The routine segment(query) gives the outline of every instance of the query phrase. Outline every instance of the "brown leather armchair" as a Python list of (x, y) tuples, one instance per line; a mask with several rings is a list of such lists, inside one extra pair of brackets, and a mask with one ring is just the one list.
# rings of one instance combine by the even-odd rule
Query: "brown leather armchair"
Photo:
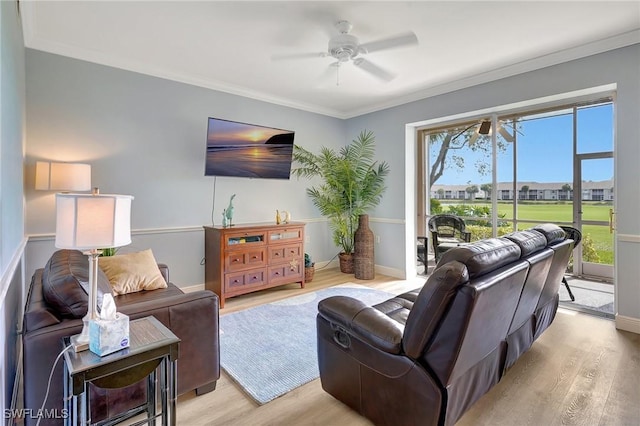
[[(81, 288), (82, 282), (88, 281), (88, 260), (81, 252), (72, 250), (59, 250), (52, 256), (45, 269), (38, 269), (33, 276), (26, 302), (23, 324), (23, 375), (24, 407), (36, 411), (43, 403), (49, 374), (56, 357), (62, 349), (61, 338), (79, 333), (82, 328), (82, 316), (86, 313), (87, 295)], [(168, 284), (167, 288), (128, 294), (114, 297), (119, 312), (126, 314), (132, 319), (153, 315), (181, 339), (179, 350), (177, 387), (178, 395), (194, 390), (199, 395), (213, 390), (220, 375), (219, 328), (219, 298), (211, 291), (199, 291), (185, 294), (169, 281), (169, 268), (159, 263), (159, 269)], [(146, 402), (146, 388), (143, 380), (123, 389), (102, 389), (91, 385), (91, 412), (93, 421), (109, 418)], [(63, 407), (63, 369), (60, 361), (54, 371), (45, 410), (57, 410), (60, 414)], [(66, 306), (55, 306), (45, 300), (42, 281), (56, 281), (64, 286), (59, 299)], [(42, 419), (41, 425), (59, 425), (59, 420)], [(104, 288), (106, 277), (99, 271), (98, 286)], [(26, 417), (26, 425), (33, 425), (37, 419)]]

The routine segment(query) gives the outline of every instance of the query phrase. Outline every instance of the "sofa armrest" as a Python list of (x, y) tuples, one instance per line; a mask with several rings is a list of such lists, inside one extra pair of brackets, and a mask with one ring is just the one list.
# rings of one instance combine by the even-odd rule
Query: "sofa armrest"
[(166, 283), (170, 283), (169, 270), (169, 269), (168, 265), (162, 263), (158, 263), (158, 267), (162, 275), (166, 282)]
[[(135, 303), (118, 307), (118, 311), (127, 315), (132, 319), (153, 315), (173, 332), (180, 340), (178, 364), (178, 394), (183, 394), (198, 388), (209, 387), (220, 377), (219, 320), (219, 302), (215, 293), (205, 290)], [(61, 338), (76, 334), (82, 330), (83, 324), (82, 319), (64, 319), (59, 323), (33, 330), (26, 330), (22, 339), (23, 347), (23, 386), (25, 407), (34, 410), (39, 409), (43, 402), (48, 376), (55, 359), (62, 348)], [(58, 362), (52, 382), (60, 385), (51, 387), (45, 408), (62, 410), (63, 392), (63, 372), (62, 363)], [(36, 422), (27, 419), (27, 426)]]
[(216, 294), (207, 290), (202, 290), (185, 294), (145, 301), (119, 307), (118, 311), (134, 319), (152, 315), (171, 330), (181, 340), (178, 364), (185, 368), (179, 368), (178, 395), (210, 384), (220, 378), (219, 317), (219, 300)]
[(342, 327), (351, 335), (387, 353), (396, 354), (401, 353), (401, 343), (404, 330), (404, 326), (376, 309), (366, 305), (362, 301), (346, 296), (335, 296), (320, 301), (318, 306), (319, 314), (332, 323)]

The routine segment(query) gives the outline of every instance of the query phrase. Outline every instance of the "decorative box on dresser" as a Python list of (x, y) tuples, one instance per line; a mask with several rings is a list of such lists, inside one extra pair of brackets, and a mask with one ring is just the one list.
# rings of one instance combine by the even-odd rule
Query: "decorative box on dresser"
[(304, 223), (292, 222), (278, 225), (269, 223), (243, 224), (230, 227), (205, 226), (205, 288), (214, 292), (219, 296), (220, 308), (224, 307), (225, 299), (236, 296), (272, 287), (299, 282), (304, 289)]

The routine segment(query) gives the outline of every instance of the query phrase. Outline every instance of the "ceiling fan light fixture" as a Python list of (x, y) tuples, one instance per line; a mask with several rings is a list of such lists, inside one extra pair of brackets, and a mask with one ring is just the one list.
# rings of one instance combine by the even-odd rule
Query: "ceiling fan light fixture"
[(329, 40), (328, 51), (329, 55), (342, 62), (345, 62), (356, 57), (359, 52), (358, 48), (359, 44), (357, 37), (349, 34), (341, 34)]

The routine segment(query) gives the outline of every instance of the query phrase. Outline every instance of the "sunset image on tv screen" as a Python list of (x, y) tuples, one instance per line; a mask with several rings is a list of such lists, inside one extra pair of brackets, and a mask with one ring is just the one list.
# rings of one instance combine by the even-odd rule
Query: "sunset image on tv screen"
[(205, 171), (205, 175), (212, 176), (231, 176), (261, 178), (289, 179), (290, 174), (294, 135), (293, 131), (272, 128), (218, 119), (209, 118), (207, 137), (207, 151)]

